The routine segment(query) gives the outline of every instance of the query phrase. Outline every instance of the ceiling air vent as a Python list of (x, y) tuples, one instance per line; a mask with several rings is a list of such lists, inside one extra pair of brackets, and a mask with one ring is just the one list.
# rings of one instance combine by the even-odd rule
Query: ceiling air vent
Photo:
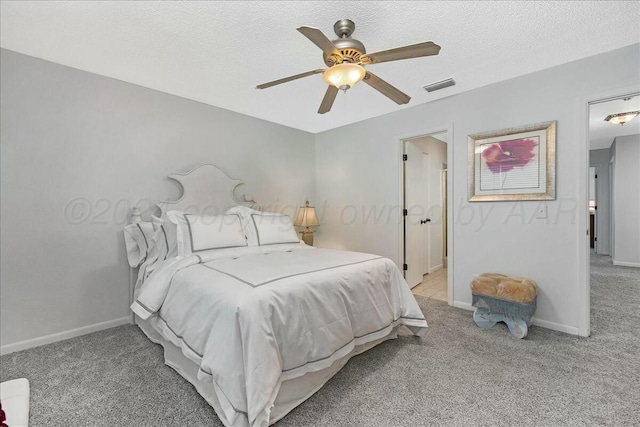
[(457, 83), (451, 78), (444, 80), (423, 86), (422, 86), (424, 90), (428, 91), (426, 92), (431, 92), (446, 88), (447, 87), (453, 86)]

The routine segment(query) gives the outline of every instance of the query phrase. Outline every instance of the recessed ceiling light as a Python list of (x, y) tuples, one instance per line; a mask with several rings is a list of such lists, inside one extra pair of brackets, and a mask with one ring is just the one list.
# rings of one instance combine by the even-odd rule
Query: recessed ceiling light
[(632, 111), (630, 112), (626, 112), (608, 115), (604, 120), (611, 123), (623, 125), (633, 119), (640, 114), (640, 111)]

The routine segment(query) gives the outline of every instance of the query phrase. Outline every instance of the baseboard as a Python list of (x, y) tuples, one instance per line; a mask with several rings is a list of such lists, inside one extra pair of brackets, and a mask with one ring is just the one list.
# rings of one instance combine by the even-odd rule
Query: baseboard
[[(573, 335), (581, 335), (578, 328), (570, 326), (544, 320), (533, 317), (533, 325), (534, 325), (561, 332)], [(458, 301), (454, 301), (452, 306), (462, 309), (472, 311), (476, 309), (469, 303)]]
[(581, 335), (578, 328), (566, 325), (556, 323), (540, 319), (533, 317), (533, 323), (534, 325), (557, 331), (562, 332), (573, 335)]
[(453, 304), (454, 307), (466, 310), (472, 311), (476, 308), (469, 303), (459, 301), (455, 301), (454, 299)]
[(620, 266), (633, 267), (640, 268), (640, 263), (628, 262), (623, 261), (619, 261), (613, 260), (613, 265)]
[(441, 264), (431, 268), (429, 272), (429, 274), (433, 273), (439, 270), (443, 269), (443, 265)]
[(128, 316), (83, 327), (62, 332), (44, 336), (15, 343), (4, 345), (0, 347), (0, 355), (3, 355), (36, 347), (72, 338), (130, 323), (130, 318)]

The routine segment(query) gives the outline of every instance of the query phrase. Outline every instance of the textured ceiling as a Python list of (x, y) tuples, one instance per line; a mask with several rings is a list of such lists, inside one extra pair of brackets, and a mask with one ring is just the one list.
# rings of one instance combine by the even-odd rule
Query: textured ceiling
[(596, 149), (609, 148), (616, 137), (629, 135), (640, 134), (640, 116), (623, 125), (609, 123), (604, 120), (608, 115), (632, 111), (640, 111), (640, 94), (635, 94), (637, 95), (628, 100), (618, 99), (591, 105), (589, 111), (589, 127), (590, 149)]
[[(398, 110), (510, 78), (639, 42), (640, 2), (553, 1), (473, 2), (363, 2), (79, 2), (1, 2), (0, 41), (2, 47), (69, 66), (133, 83), (311, 132), (318, 132)], [(306, 25), (320, 28), (328, 37), (333, 38), (332, 24), (340, 18), (350, 18), (356, 22), (354, 37), (364, 43), (369, 53), (430, 40), (442, 46), (441, 55), (369, 66), (372, 71), (412, 97), (410, 104), (399, 106), (363, 83), (338, 96), (331, 112), (321, 116), (316, 113), (326, 88), (321, 74), (263, 90), (255, 90), (257, 84), (324, 66), (321, 51), (295, 30), (297, 26)], [(420, 86), (450, 77), (456, 80), (457, 86), (432, 93), (424, 92)]]

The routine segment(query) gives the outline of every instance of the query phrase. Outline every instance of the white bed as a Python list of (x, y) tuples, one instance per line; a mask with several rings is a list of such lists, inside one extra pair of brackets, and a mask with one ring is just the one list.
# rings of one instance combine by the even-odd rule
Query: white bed
[[(187, 249), (178, 256), (146, 257), (141, 266), (142, 273), (133, 293), (131, 307), (136, 316), (136, 322), (150, 339), (165, 348), (165, 362), (188, 380), (211, 405), (225, 426), (266, 426), (277, 421), (319, 389), (355, 355), (396, 336), (397, 327), (404, 325), (419, 336), (427, 325), (424, 317), (397, 267), (389, 259), (369, 254), (312, 248), (298, 241), (261, 245), (251, 244), (207, 250), (195, 250), (195, 236), (191, 234), (191, 252)], [(185, 175), (169, 175), (181, 182), (185, 195), (178, 201), (159, 204), (163, 214), (171, 210), (201, 212), (206, 208), (220, 214), (235, 204), (251, 204), (243, 197), (236, 197), (234, 193), (240, 184), (213, 165), (204, 165)], [(239, 207), (230, 212), (253, 212), (252, 218), (264, 218), (249, 209)], [(264, 243), (266, 233), (255, 219), (253, 232), (262, 233)], [(136, 224), (136, 230), (150, 227)]]

